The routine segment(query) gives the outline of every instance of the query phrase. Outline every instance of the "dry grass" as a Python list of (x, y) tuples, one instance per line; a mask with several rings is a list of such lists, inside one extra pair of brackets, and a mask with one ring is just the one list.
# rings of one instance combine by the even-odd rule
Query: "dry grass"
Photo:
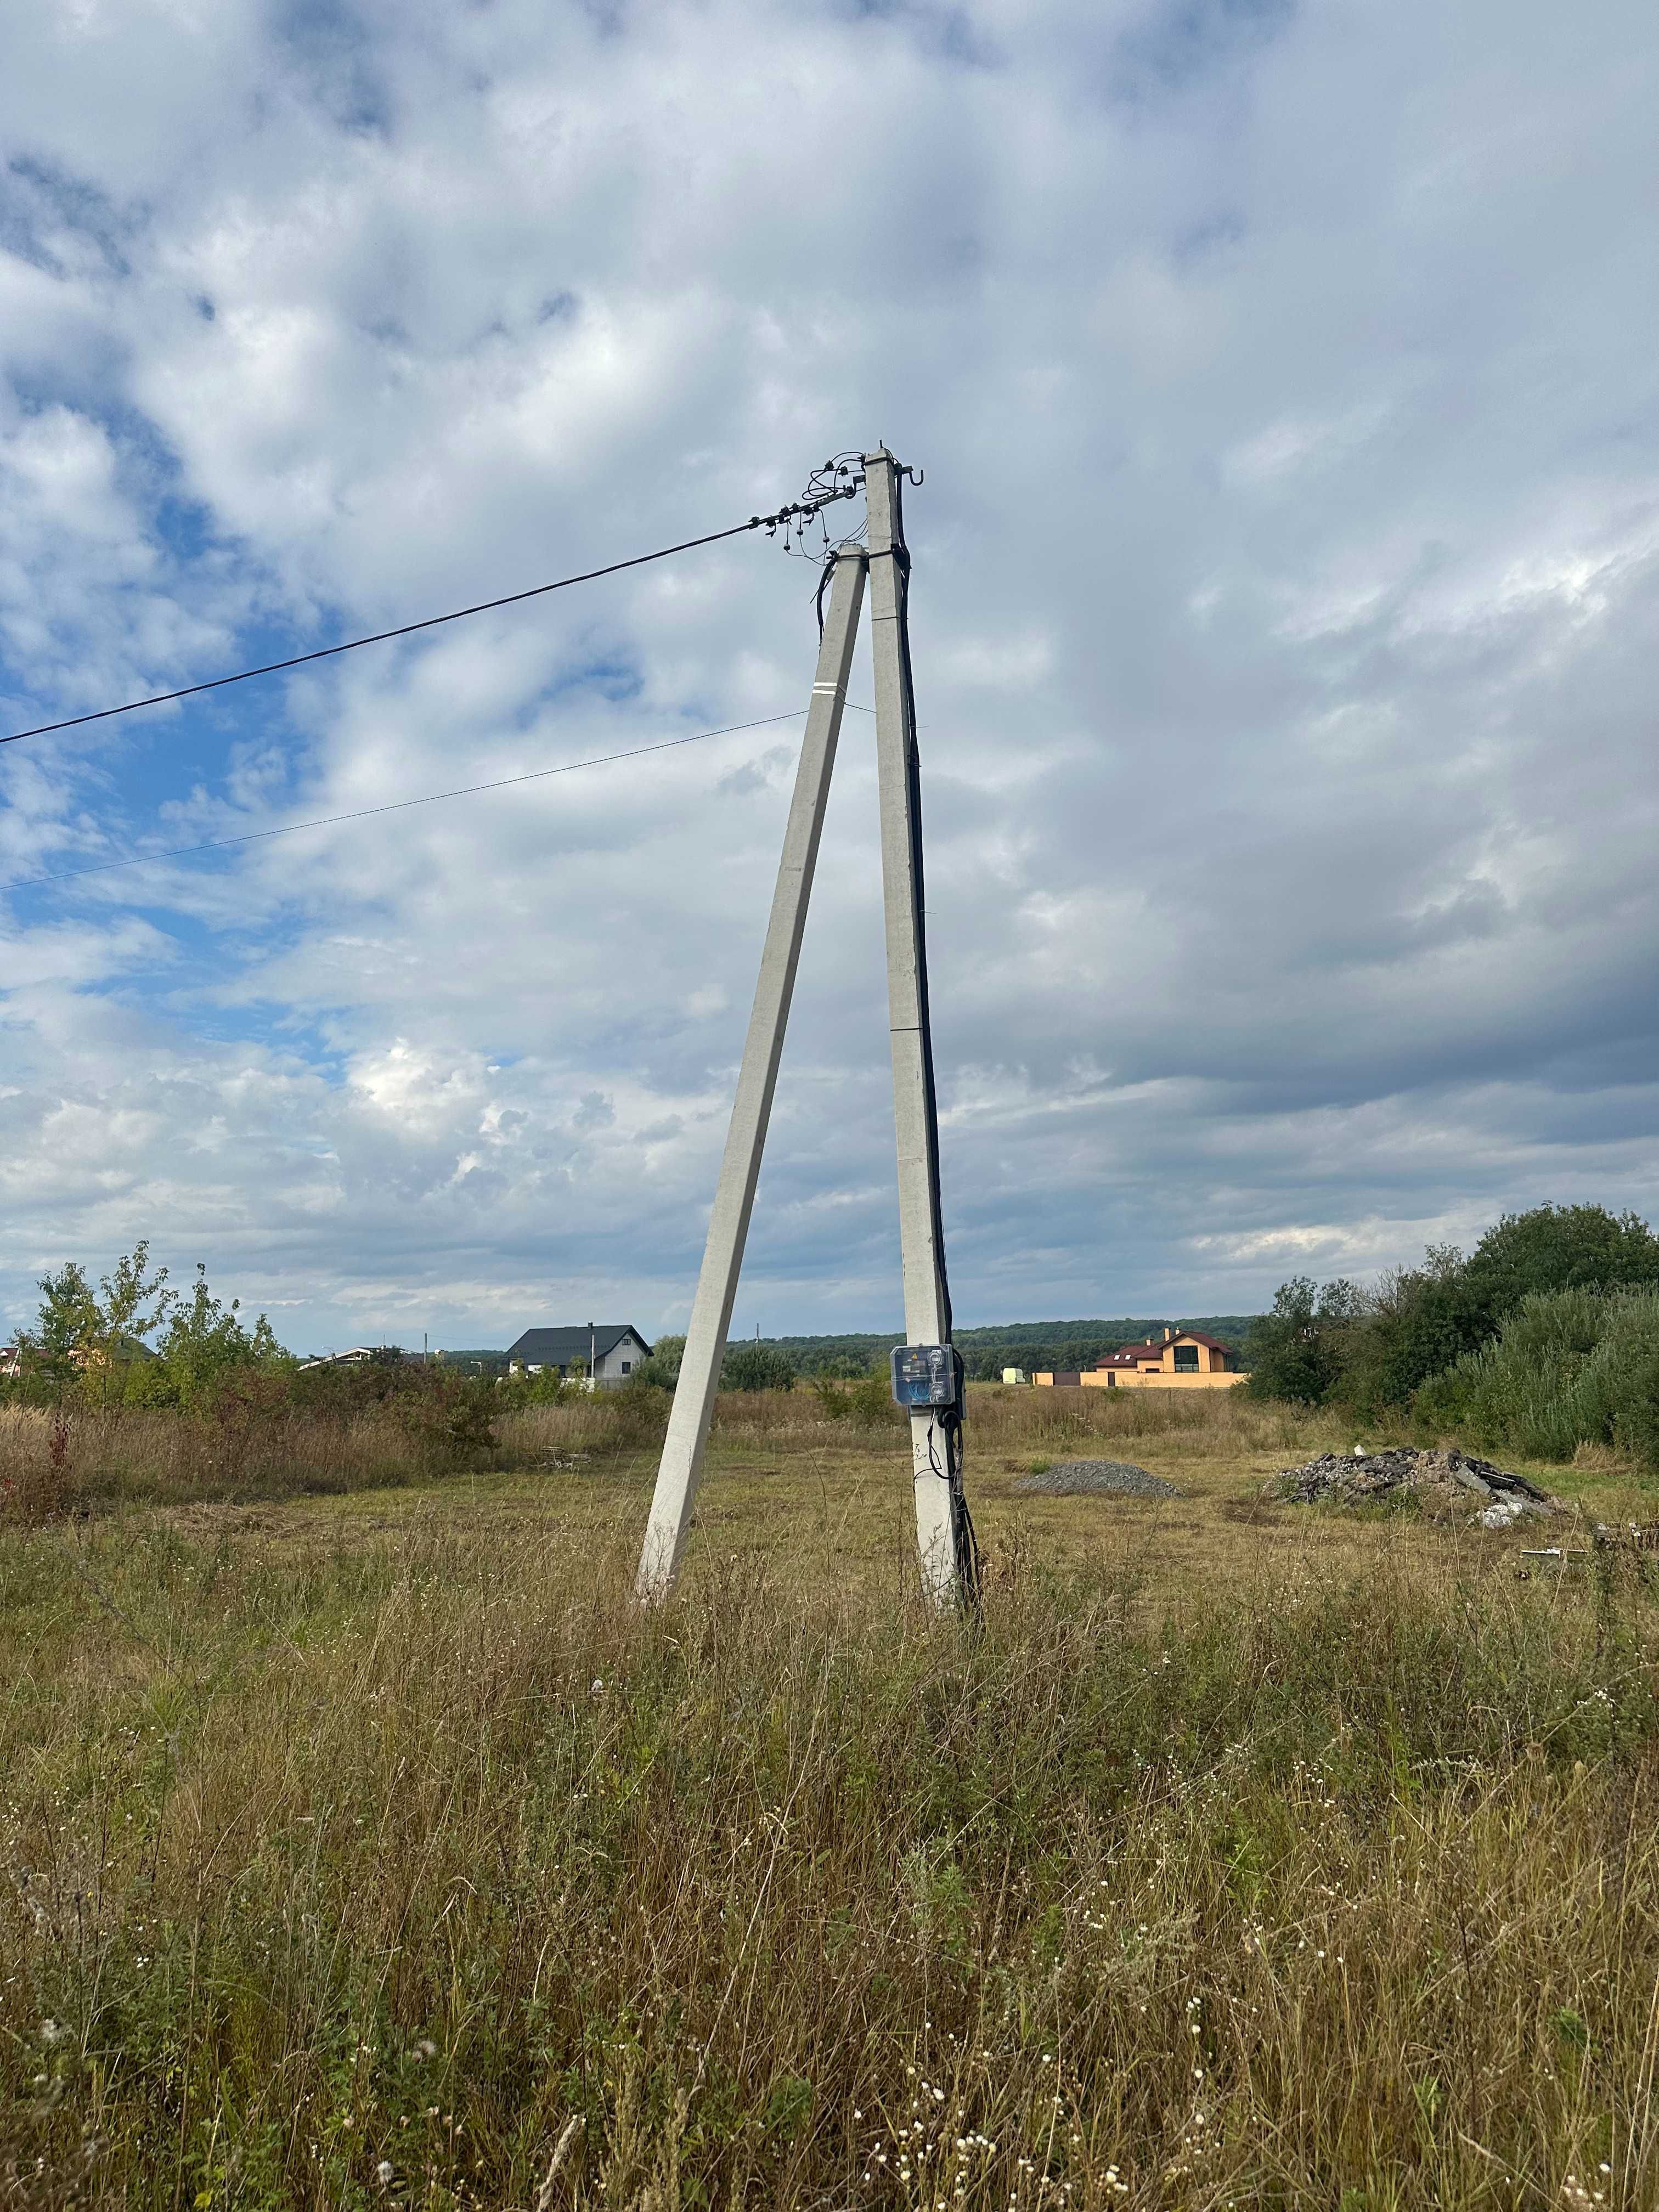
[(341, 1418), (319, 1412), (271, 1419), (198, 1417), (175, 1412), (71, 1406), (63, 1411), (21, 1406), (0, 1407), (0, 1494), (26, 1510), (125, 1501), (158, 1502), (253, 1495), (276, 1497), (420, 1480), (435, 1468), (430, 1444), (417, 1431), (392, 1418)]
[(457, 1443), (419, 1399), (349, 1413), (278, 1404), (265, 1409), (228, 1395), (218, 1409), (205, 1414), (70, 1403), (63, 1409), (0, 1405), (0, 1507), (25, 1516), (135, 1503), (182, 1504), (202, 1499), (279, 1498), (422, 1483), (485, 1464), (500, 1470), (534, 1471), (573, 1451), (624, 1452), (660, 1434), (668, 1401), (656, 1393), (507, 1413), (495, 1420), (493, 1449)]
[[(349, 1494), (133, 1507), (0, 1535), (0, 1626), (9, 1695), (0, 1714), (0, 2201), (33, 2205), (848, 2207), (1466, 2208), (1659, 2203), (1650, 2095), (1659, 2051), (1659, 1793), (1653, 1620), (1639, 1577), (1519, 1580), (1510, 1540), (1264, 1504), (1261, 1475), (1334, 1437), (1243, 1401), (1067, 1405), (975, 1392), (971, 1467), (990, 1576), (983, 1634), (916, 1607), (902, 1443), (816, 1419), (807, 1400), (728, 1404), (683, 1592), (642, 1618), (628, 1595), (651, 1454), (588, 1406), (517, 1416), (508, 1472)], [(1020, 1499), (1018, 1471), (1075, 1439), (1039, 1425), (1073, 1417), (1181, 1485), (1179, 1500)], [(1554, 1474), (1611, 1510), (1626, 1469)]]

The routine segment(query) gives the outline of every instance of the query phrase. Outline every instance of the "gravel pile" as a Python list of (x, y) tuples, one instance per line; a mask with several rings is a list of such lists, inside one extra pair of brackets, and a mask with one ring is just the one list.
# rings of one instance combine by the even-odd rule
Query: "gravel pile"
[(1175, 1485), (1136, 1465), (1109, 1460), (1080, 1460), (1054, 1465), (1043, 1473), (1027, 1474), (1015, 1482), (1013, 1488), (1022, 1493), (1056, 1496), (1086, 1494), (1111, 1494), (1159, 1498), (1178, 1496)]
[(1268, 1495), (1295, 1503), (1364, 1503), (1403, 1492), (1412, 1492), (1424, 1507), (1446, 1517), (1471, 1517), (1489, 1528), (1508, 1528), (1526, 1515), (1547, 1515), (1565, 1510), (1558, 1500), (1525, 1478), (1455, 1449), (1432, 1450), (1401, 1447), (1368, 1453), (1357, 1449), (1352, 1455), (1329, 1454), (1275, 1476), (1268, 1486)]

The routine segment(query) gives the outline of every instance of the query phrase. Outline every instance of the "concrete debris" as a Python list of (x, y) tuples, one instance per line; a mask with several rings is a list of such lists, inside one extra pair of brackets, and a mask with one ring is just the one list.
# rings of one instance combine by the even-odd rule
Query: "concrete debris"
[(1477, 1516), (1480, 1527), (1499, 1530), (1512, 1527), (1524, 1514), (1541, 1512), (1544, 1509), (1528, 1501), (1512, 1498), (1498, 1499)]
[(1659, 1521), (1644, 1524), (1630, 1522), (1616, 1528), (1602, 1522), (1595, 1524), (1593, 1537), (1596, 1549), (1622, 1550), (1635, 1554), (1659, 1553)]
[(1511, 1528), (1525, 1517), (1564, 1512), (1563, 1503), (1525, 1478), (1455, 1449), (1429, 1450), (1407, 1446), (1364, 1452), (1357, 1448), (1353, 1455), (1328, 1454), (1273, 1478), (1267, 1494), (1289, 1502), (1359, 1504), (1410, 1494), (1422, 1510), (1441, 1518), (1466, 1518), (1492, 1531)]
[(1041, 1473), (1026, 1474), (1012, 1485), (1018, 1492), (1056, 1496), (1084, 1494), (1112, 1494), (1159, 1498), (1178, 1496), (1176, 1486), (1147, 1470), (1130, 1463), (1105, 1460), (1080, 1460), (1055, 1465)]

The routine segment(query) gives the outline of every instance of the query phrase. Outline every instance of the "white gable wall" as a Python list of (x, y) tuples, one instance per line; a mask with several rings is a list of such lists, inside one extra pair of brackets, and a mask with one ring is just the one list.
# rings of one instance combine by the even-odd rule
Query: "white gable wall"
[(620, 1339), (609, 1352), (599, 1355), (596, 1363), (595, 1380), (601, 1383), (621, 1383), (629, 1379), (647, 1355), (643, 1343), (630, 1333)]

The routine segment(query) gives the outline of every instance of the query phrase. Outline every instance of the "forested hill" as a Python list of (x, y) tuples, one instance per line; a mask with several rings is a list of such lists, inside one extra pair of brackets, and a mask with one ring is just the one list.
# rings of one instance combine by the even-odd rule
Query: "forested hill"
[[(1019, 1322), (957, 1329), (954, 1338), (971, 1380), (998, 1380), (1006, 1366), (1018, 1366), (1027, 1373), (1042, 1370), (1074, 1370), (1094, 1364), (1104, 1353), (1148, 1335), (1160, 1336), (1165, 1327), (1192, 1328), (1213, 1336), (1240, 1355), (1255, 1316), (1224, 1315), (1181, 1318), (1151, 1317)], [(897, 1328), (887, 1331), (763, 1338), (757, 1341), (784, 1354), (798, 1375), (862, 1374), (874, 1365), (884, 1365), (892, 1346), (904, 1340)], [(506, 1353), (499, 1349), (448, 1351), (442, 1355), (447, 1365), (476, 1371), (497, 1372), (506, 1368)]]
[[(1005, 1366), (1018, 1366), (1029, 1374), (1034, 1370), (1075, 1370), (1095, 1364), (1107, 1352), (1171, 1327), (1196, 1329), (1240, 1352), (1255, 1316), (1228, 1315), (1175, 1318), (1170, 1316), (1018, 1322), (956, 1329), (953, 1340), (963, 1355), (970, 1380), (998, 1380)], [(902, 1340), (896, 1329), (883, 1333), (787, 1336), (762, 1340), (786, 1354), (803, 1376), (849, 1367), (860, 1370), (885, 1359), (891, 1346)]]

